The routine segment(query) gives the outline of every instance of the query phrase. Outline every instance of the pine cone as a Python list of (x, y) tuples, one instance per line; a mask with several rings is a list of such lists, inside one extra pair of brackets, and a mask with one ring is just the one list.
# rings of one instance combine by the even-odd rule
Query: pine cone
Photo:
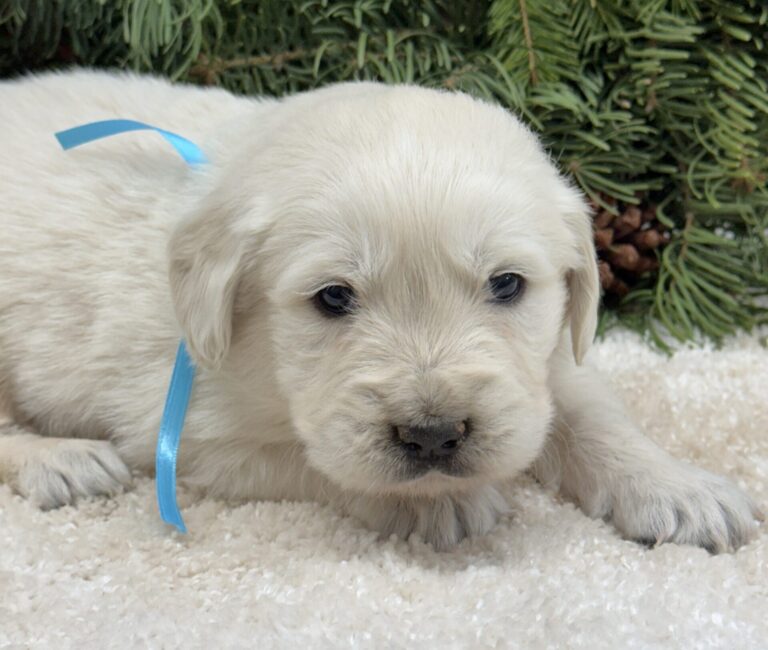
[(602, 200), (616, 210), (618, 214), (594, 205), (594, 239), (598, 255), (598, 267), (601, 285), (608, 301), (614, 301), (626, 295), (637, 282), (646, 274), (659, 268), (657, 253), (669, 240), (669, 232), (656, 218), (656, 207), (644, 197), (638, 197), (642, 201), (640, 206), (622, 204), (607, 196), (601, 196)]

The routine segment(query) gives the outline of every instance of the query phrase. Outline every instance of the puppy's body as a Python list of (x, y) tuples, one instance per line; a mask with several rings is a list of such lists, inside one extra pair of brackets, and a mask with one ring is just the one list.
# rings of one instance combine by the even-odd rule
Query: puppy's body
[[(331, 500), (384, 532), (420, 533), (441, 547), (489, 529), (505, 505), (493, 485), (533, 464), (540, 479), (561, 487), (594, 516), (612, 516), (621, 531), (635, 538), (696, 543), (719, 550), (743, 544), (753, 527), (751, 502), (728, 482), (674, 460), (643, 437), (613, 404), (596, 378), (576, 364), (593, 336), (597, 288), (588, 217), (579, 196), (559, 179), (532, 136), (504, 112), (459, 95), (364, 84), (339, 86), (279, 101), (237, 99), (221, 91), (171, 86), (159, 80), (83, 72), (21, 80), (0, 85), (0, 197), (0, 477), (48, 508), (88, 494), (113, 492), (130, 480), (125, 466), (152, 470), (156, 435), (177, 342), (185, 337), (200, 368), (178, 463), (182, 480), (224, 498)], [(134, 133), (63, 153), (51, 134), (80, 123), (117, 117), (141, 120), (182, 134), (202, 146), (212, 163), (191, 170), (153, 133)], [(463, 422), (470, 428), (451, 460), (428, 466), (405, 452), (397, 432), (439, 421)], [(313, 296), (330, 284), (350, 286), (355, 292), (355, 311), (335, 319), (318, 312)], [(525, 291), (513, 304), (498, 305), (488, 293), (487, 279), (505, 271), (526, 277)]]
[[(94, 73), (76, 73), (7, 83), (2, 86), (3, 152), (0, 156), (0, 192), (5, 207), (0, 212), (0, 380), (16, 421), (46, 436), (111, 439), (128, 465), (148, 471), (153, 465), (152, 439), (159, 424), (176, 345), (182, 333), (176, 323), (168, 282), (167, 250), (170, 233), (185, 211), (207, 193), (207, 168), (196, 175), (153, 133), (135, 133), (63, 153), (53, 137), (54, 132), (82, 123), (124, 115), (151, 123), (165, 124), (196, 141), (213, 155), (216, 148), (229, 149), (227, 122), (246, 118), (256, 127), (274, 102), (236, 99), (223, 92), (171, 87), (162, 81)], [(227, 393), (202, 371), (195, 386), (197, 407), (191, 411), (185, 434), (192, 443), (198, 430), (212, 435), (243, 428), (242, 413), (228, 405), (204, 407), (216, 391)], [(275, 399), (269, 380), (249, 390), (247, 403), (259, 419), (259, 433), (281, 418), (274, 415)], [(189, 463), (193, 445), (185, 442), (182, 463)], [(42, 493), (43, 504), (52, 505)]]

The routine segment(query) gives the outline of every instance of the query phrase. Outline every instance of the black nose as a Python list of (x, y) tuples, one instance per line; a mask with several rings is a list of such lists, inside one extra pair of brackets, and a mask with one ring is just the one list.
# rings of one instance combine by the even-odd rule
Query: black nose
[(439, 420), (427, 425), (396, 426), (397, 438), (409, 457), (416, 459), (433, 459), (450, 457), (455, 454), (462, 443), (469, 433), (469, 421)]

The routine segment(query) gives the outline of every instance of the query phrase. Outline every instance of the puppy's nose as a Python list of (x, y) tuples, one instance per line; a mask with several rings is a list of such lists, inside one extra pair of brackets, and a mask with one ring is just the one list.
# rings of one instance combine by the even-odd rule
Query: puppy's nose
[(445, 458), (454, 455), (469, 433), (469, 421), (457, 421), (439, 420), (428, 425), (421, 425), (399, 426), (395, 427), (400, 444), (405, 450), (409, 457), (422, 460), (429, 459)]

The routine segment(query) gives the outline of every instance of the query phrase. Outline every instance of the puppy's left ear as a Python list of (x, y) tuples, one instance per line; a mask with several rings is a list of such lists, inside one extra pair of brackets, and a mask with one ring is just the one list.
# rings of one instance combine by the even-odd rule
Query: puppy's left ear
[(240, 211), (220, 196), (210, 195), (200, 207), (179, 224), (172, 235), (169, 246), (169, 277), (176, 315), (182, 328), (192, 357), (198, 364), (211, 368), (219, 366), (229, 350), (231, 337), (235, 295), (240, 278), (244, 248), (243, 237), (236, 232), (236, 216)]
[(576, 264), (567, 272), (567, 281), (569, 296), (567, 315), (569, 319), (573, 353), (577, 364), (581, 363), (593, 340), (596, 332), (600, 294), (599, 280), (593, 236), (591, 215), (581, 199), (579, 199), (579, 209), (566, 217), (569, 226), (575, 237), (578, 256)]

